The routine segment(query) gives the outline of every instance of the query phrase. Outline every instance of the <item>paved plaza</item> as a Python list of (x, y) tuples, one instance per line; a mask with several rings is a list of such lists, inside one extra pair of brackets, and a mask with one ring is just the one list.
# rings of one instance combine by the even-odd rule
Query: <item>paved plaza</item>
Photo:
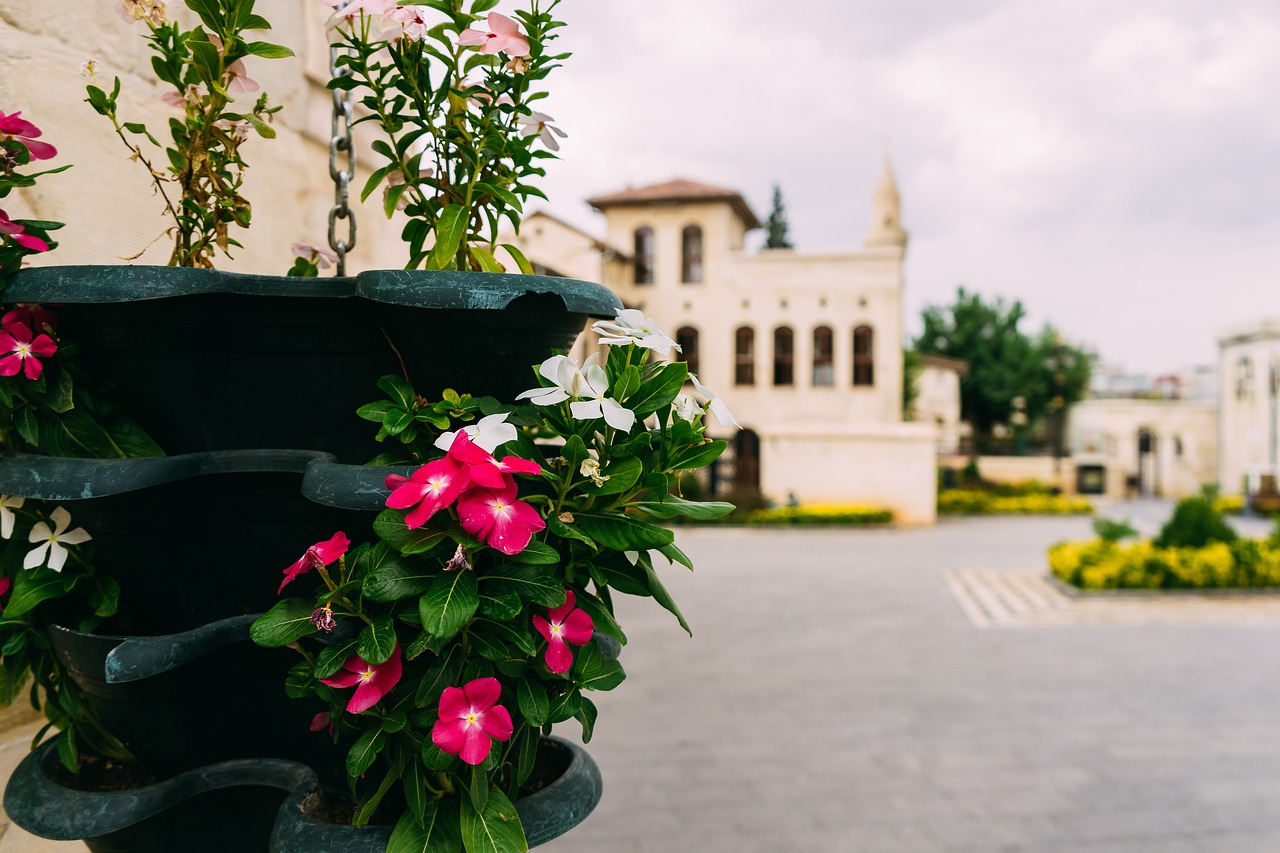
[[(624, 599), (619, 610), (632, 643), (622, 654), (630, 677), (617, 691), (595, 697), (602, 713), (590, 749), (605, 774), (605, 800), (582, 827), (542, 849), (550, 853), (911, 853), (933, 851), (1072, 853), (1275, 853), (1280, 847), (1280, 613), (1266, 597), (1244, 610), (1192, 608), (1195, 617), (1177, 616), (1179, 604), (1159, 601), (1132, 604), (1141, 614), (1118, 622), (1071, 618), (1003, 624), (973, 618), (951, 580), (980, 575), (1023, 586), (1045, 571), (1045, 547), (1056, 540), (1089, 536), (1088, 518), (949, 519), (930, 529), (818, 530), (682, 529), (678, 540), (699, 566), (695, 574), (673, 567), (663, 574), (695, 631), (690, 640), (668, 614), (649, 600)], [(0, 837), (0, 853), (84, 849), (33, 841), (11, 828)], [(1123, 505), (1124, 513), (1159, 519), (1168, 507)]]

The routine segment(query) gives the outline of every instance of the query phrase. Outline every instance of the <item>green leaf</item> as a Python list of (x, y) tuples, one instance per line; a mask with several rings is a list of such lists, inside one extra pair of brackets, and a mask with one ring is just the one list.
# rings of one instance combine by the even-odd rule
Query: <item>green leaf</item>
[(670, 470), (687, 470), (705, 467), (718, 458), (728, 446), (728, 442), (721, 440), (716, 440), (681, 451), (672, 455), (669, 465)]
[(441, 544), (447, 535), (446, 531), (433, 529), (425, 526), (410, 530), (405, 524), (404, 511), (388, 509), (380, 513), (374, 521), (374, 532), (391, 547), (406, 555), (423, 554), (431, 551)]
[(363, 775), (373, 763), (386, 743), (386, 735), (380, 728), (366, 730), (353, 745), (347, 756), (346, 765), (347, 772), (350, 777), (357, 778)]
[(585, 611), (591, 616), (595, 630), (603, 632), (616, 639), (624, 645), (628, 642), (626, 635), (604, 603), (594, 596), (580, 591), (576, 596), (576, 606)]
[(420, 596), (428, 589), (433, 578), (440, 573), (439, 567), (430, 565), (426, 560), (406, 560), (398, 557), (389, 558), (364, 577), (362, 591), (365, 597), (378, 602), (390, 602)]
[(564, 604), (566, 599), (564, 586), (547, 570), (539, 566), (508, 563), (491, 568), (483, 578), (487, 592), (501, 593), (506, 592), (514, 592), (523, 600), (551, 608), (558, 607)]
[(670, 530), (626, 516), (580, 512), (575, 514), (575, 521), (582, 530), (603, 547), (619, 551), (633, 550), (638, 551), (660, 548), (674, 542), (674, 534)]
[(581, 693), (576, 689), (572, 689), (552, 701), (548, 722), (553, 724), (565, 721), (572, 718), (579, 710), (581, 706)]
[(383, 422), (389, 411), (396, 407), (395, 404), (388, 400), (380, 400), (360, 407), (356, 413), (358, 417), (372, 422), (379, 423)]
[(584, 543), (589, 547), (594, 549), (598, 547), (592, 539), (571, 524), (564, 521), (554, 515), (549, 515), (546, 520), (548, 529), (555, 535), (565, 539), (575, 539)]
[(534, 275), (534, 269), (532, 265), (518, 247), (512, 244), (505, 243), (500, 245), (506, 250), (515, 262), (522, 273), (528, 275)]
[(651, 594), (656, 601), (675, 616), (681, 626), (691, 636), (692, 632), (690, 627), (672, 598), (647, 560), (642, 556), (640, 564), (647, 577)]
[(374, 620), (372, 624), (366, 626), (361, 632), (358, 639), (358, 654), (367, 663), (376, 665), (386, 662), (394, 653), (397, 642), (393, 616), (383, 615)]
[(15, 412), (14, 423), (21, 437), (29, 444), (38, 447), (40, 443), (40, 436), (38, 423), (35, 411), (31, 406), (24, 406)]
[[(581, 678), (575, 677), (575, 682), (582, 689), (597, 691), (606, 691), (617, 687), (625, 678), (625, 672), (618, 660), (600, 661), (596, 670), (589, 675)], [(584, 653), (587, 647), (583, 647)]]
[(464, 205), (453, 204), (445, 207), (441, 212), (435, 231), (436, 242), (433, 252), (437, 268), (444, 269), (456, 254), (465, 235), (467, 219), (467, 209)]
[(65, 370), (60, 370), (57, 375), (57, 379), (45, 400), (46, 405), (56, 413), (64, 413), (72, 409), (74, 405), (73, 388), (73, 381), (71, 375)]
[(459, 679), (464, 654), (456, 644), (444, 659), (438, 662), (426, 672), (420, 682), (415, 698), (415, 707), (434, 707), (446, 687), (455, 686)]
[(695, 502), (673, 495), (667, 495), (660, 501), (643, 501), (629, 504), (629, 506), (639, 509), (651, 515), (663, 518), (686, 517), (697, 520), (709, 520), (719, 518), (733, 511), (735, 505), (725, 502)]
[(517, 757), (516, 776), (516, 784), (523, 784), (529, 777), (535, 767), (540, 737), (537, 727), (525, 727), (519, 737)]
[(487, 249), (481, 246), (472, 245), (468, 249), (471, 257), (479, 266), (481, 271), (495, 273), (503, 273), (505, 270)]
[(479, 593), (480, 603), (479, 613), (484, 617), (496, 621), (503, 622), (515, 619), (522, 610), (523, 604), (518, 594), (514, 592), (494, 592), (486, 586), (482, 586)]
[(217, 50), (211, 42), (188, 39), (187, 43), (192, 55), (192, 65), (203, 82), (211, 88), (215, 88), (215, 84), (221, 85), (221, 58)]
[(477, 619), (469, 634), (484, 634), (504, 644), (513, 646), (531, 658), (536, 649), (532, 633), (518, 630), (509, 624), (481, 619)]
[(246, 43), (246, 49), (249, 54), (268, 59), (287, 58), (295, 55), (292, 50), (284, 46), (261, 41), (255, 41)]
[(421, 615), (423, 628), (437, 638), (447, 639), (453, 637), (475, 614), (479, 605), (478, 588), (475, 574), (470, 571), (460, 570), (439, 574), (432, 582), (426, 593), (419, 599), (419, 611)]
[(329, 678), (335, 674), (350, 655), (355, 653), (358, 645), (358, 637), (326, 647), (320, 652), (316, 659), (314, 676), (319, 679)]
[(279, 647), (291, 643), (316, 630), (310, 620), (315, 608), (313, 602), (296, 598), (288, 598), (280, 601), (265, 614), (257, 619), (250, 628), (250, 637), (256, 644), (266, 647)]
[(582, 734), (581, 739), (584, 744), (589, 743), (593, 734), (595, 722), (598, 716), (598, 709), (590, 699), (583, 697), (581, 702), (581, 706), (575, 717), (582, 723)]
[(522, 551), (509, 557), (512, 561), (532, 565), (557, 565), (560, 561), (560, 554), (548, 544), (535, 540), (531, 540)]
[(185, 0), (187, 6), (197, 13), (206, 27), (210, 30), (216, 32), (221, 32), (225, 24), (225, 20), (220, 9), (218, 0)]
[(410, 411), (414, 408), (415, 392), (411, 384), (402, 377), (392, 374), (381, 376), (376, 384), (377, 388), (388, 394), (389, 398), (404, 410)]
[(520, 712), (528, 723), (535, 727), (539, 727), (546, 723), (550, 709), (550, 702), (541, 681), (533, 678), (522, 678), (517, 683), (517, 701)]
[(686, 567), (691, 570), (694, 568), (692, 560), (678, 547), (673, 543), (657, 549), (664, 556), (673, 563), (678, 563)]
[(402, 779), (405, 799), (408, 810), (408, 815), (412, 817), (414, 825), (419, 828), (425, 828), (425, 817), (429, 800), (435, 799), (427, 791), (426, 787), (427, 779), (425, 770), (420, 761), (411, 759), (407, 762)]
[(489, 781), (487, 772), (479, 765), (472, 767), (467, 791), (469, 802), (477, 812), (482, 812), (487, 802), (489, 793)]
[[(456, 801), (428, 796), (425, 801), (423, 813), (420, 822), (412, 809), (401, 816), (390, 837), (385, 853), (462, 853), (462, 838)], [(421, 765), (416, 762), (410, 762), (411, 767)], [(406, 786), (410, 776), (406, 773)]]
[(467, 853), (522, 853), (529, 848), (515, 807), (501, 790), (495, 788), (489, 794), (483, 811), (477, 811), (468, 799), (464, 799), (461, 805), (461, 833)]
[(641, 419), (663, 407), (671, 404), (681, 391), (688, 378), (688, 369), (684, 362), (673, 362), (662, 368), (653, 378), (641, 385), (634, 395), (621, 402)]

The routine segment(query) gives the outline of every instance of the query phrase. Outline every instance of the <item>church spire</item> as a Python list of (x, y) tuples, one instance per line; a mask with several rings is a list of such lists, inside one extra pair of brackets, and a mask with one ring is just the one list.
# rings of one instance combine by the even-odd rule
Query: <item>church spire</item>
[(872, 198), (871, 225), (865, 237), (867, 247), (878, 247), (891, 246), (906, 249), (908, 235), (901, 223), (901, 204), (898, 190), (888, 155), (886, 154), (878, 184)]

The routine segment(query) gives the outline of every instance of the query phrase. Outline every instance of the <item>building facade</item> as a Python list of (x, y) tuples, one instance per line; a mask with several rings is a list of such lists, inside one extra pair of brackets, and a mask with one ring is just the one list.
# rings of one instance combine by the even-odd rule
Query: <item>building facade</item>
[(738, 192), (681, 179), (594, 197), (588, 202), (605, 217), (605, 237), (597, 241), (544, 214), (527, 218), (517, 243), (530, 260), (550, 271), (582, 276), (588, 264), (581, 260), (588, 244), (597, 255), (598, 280), (613, 288), (628, 307), (641, 309), (679, 342), (691, 370), (728, 405), (744, 428), (740, 432), (717, 425), (712, 432), (731, 441), (733, 451), (719, 475), (721, 488), (755, 489), (778, 503), (867, 503), (890, 507), (901, 523), (931, 523), (935, 516), (935, 427), (902, 421), (902, 287), (907, 234), (901, 225), (898, 192), (887, 160), (872, 205), (872, 225), (859, 251), (813, 254), (784, 249), (745, 251), (745, 236), (760, 223)]
[(1262, 489), (1264, 475), (1275, 479), (1280, 471), (1280, 422), (1277, 397), (1280, 386), (1280, 320), (1271, 319), (1231, 329), (1219, 336), (1219, 425), (1221, 444), (1218, 465), (1218, 481), (1225, 494), (1257, 494)]

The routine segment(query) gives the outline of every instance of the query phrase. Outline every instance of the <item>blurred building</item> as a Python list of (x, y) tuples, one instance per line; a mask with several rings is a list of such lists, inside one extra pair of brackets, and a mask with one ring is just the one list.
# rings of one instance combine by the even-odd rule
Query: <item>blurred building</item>
[(516, 242), (529, 259), (546, 271), (598, 280), (614, 289), (627, 306), (642, 310), (678, 341), (691, 370), (730, 407), (743, 427), (740, 432), (717, 425), (712, 432), (731, 441), (732, 451), (715, 473), (718, 491), (756, 489), (777, 502), (863, 502), (891, 507), (901, 523), (930, 523), (935, 518), (935, 425), (902, 422), (903, 260), (909, 235), (901, 226), (899, 193), (887, 159), (872, 201), (872, 224), (859, 251), (813, 254), (783, 248), (750, 252), (743, 248), (746, 234), (761, 225), (739, 192), (686, 179), (599, 195), (587, 201), (605, 217), (605, 236), (598, 240), (544, 213), (528, 217)]
[(1277, 392), (1280, 381), (1280, 320), (1270, 319), (1230, 329), (1219, 336), (1219, 423), (1221, 442), (1217, 478), (1224, 493), (1237, 494), (1275, 491), (1279, 449)]
[(967, 425), (960, 420), (961, 403), (960, 390), (960, 381), (968, 369), (967, 361), (931, 354), (921, 354), (921, 370), (918, 379), (918, 394), (912, 408), (912, 419), (919, 423), (932, 425), (936, 430), (935, 439), (939, 454), (956, 454), (960, 452), (961, 439)]

